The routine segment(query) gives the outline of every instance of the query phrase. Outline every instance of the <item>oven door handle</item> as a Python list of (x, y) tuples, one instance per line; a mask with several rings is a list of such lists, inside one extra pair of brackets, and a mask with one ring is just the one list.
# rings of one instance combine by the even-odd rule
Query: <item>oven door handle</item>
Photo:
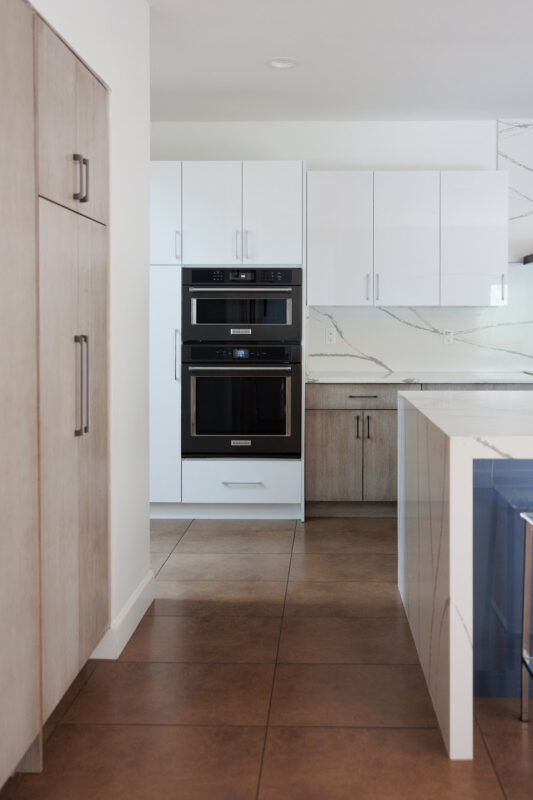
[(245, 292), (250, 293), (254, 292), (267, 293), (271, 292), (280, 293), (291, 293), (294, 287), (288, 287), (284, 288), (278, 287), (238, 287), (227, 286), (223, 287), (188, 287), (189, 293), (224, 292), (234, 293), (235, 292)]
[(188, 372), (199, 371), (279, 371), (290, 372), (293, 367), (277, 366), (237, 366), (188, 366)]

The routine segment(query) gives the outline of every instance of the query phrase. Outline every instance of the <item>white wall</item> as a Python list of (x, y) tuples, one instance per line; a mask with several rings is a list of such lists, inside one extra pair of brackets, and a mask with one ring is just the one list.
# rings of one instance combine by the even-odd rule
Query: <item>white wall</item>
[(152, 122), (151, 155), (153, 160), (282, 159), (305, 159), (308, 169), (388, 169), (477, 168), (494, 169), (496, 162), (496, 122), (488, 121), (403, 122)]
[(116, 620), (149, 571), (148, 432), (148, 374), (149, 150), (149, 8), (146, 0), (34, 0), (33, 6), (110, 87), (110, 352), (111, 408), (110, 426), (111, 450), (111, 620)]

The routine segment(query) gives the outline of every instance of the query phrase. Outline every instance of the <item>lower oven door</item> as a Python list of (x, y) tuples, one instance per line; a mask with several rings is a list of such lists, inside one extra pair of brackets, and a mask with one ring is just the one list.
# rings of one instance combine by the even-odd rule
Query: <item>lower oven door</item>
[(276, 456), (299, 457), (301, 453), (301, 364), (286, 366), (239, 367), (227, 366), (183, 365), (182, 372), (182, 453), (184, 457), (197, 456), (232, 455), (239, 457), (254, 456)]

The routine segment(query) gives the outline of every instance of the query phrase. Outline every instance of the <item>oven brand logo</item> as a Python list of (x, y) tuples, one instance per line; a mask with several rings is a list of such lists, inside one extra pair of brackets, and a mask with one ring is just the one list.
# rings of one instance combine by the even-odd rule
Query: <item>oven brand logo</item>
[(231, 446), (251, 446), (251, 440), (231, 440)]
[(231, 336), (232, 335), (251, 335), (252, 331), (251, 332), (251, 328), (243, 329), (245, 328), (241, 328), (237, 329), (230, 329)]

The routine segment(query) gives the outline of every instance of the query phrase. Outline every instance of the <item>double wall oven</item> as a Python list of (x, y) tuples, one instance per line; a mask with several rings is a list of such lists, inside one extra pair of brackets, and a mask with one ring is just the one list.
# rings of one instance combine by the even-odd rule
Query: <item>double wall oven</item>
[(301, 269), (211, 269), (183, 269), (182, 306), (183, 334), (182, 357), (182, 453), (184, 457), (230, 456), (279, 457), (299, 458), (301, 454), (301, 416), (302, 394), (301, 361), (301, 318), (302, 312)]

